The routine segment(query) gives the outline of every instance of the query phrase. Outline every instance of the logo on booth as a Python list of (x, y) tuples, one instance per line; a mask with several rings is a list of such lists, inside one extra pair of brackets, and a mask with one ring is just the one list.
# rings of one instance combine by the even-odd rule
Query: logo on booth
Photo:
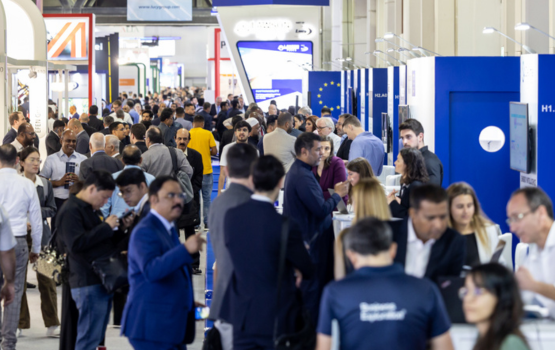
[(53, 59), (87, 59), (87, 38), (86, 23), (84, 22), (70, 21), (72, 22), (66, 22), (63, 26), (48, 43), (48, 58)]

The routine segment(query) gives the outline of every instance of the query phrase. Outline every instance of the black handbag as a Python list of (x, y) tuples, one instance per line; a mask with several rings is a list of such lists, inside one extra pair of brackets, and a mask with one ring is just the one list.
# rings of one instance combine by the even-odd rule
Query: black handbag
[[(278, 317), (276, 316), (274, 327), (274, 342), (276, 350), (311, 350), (315, 349), (316, 343), (316, 331), (309, 314), (307, 310), (304, 307), (297, 321), (298, 331), (294, 333), (278, 335)], [(282, 282), (285, 268), (289, 223), (287, 218), (283, 218), (282, 226), (278, 274), (277, 308), (275, 309), (279, 310), (279, 304)]]
[(202, 350), (221, 350), (223, 349), (221, 341), (221, 336), (219, 331), (214, 325), (206, 334), (205, 338), (203, 342)]
[(99, 258), (92, 262), (92, 267), (94, 271), (101, 280), (102, 283), (108, 293), (112, 293), (119, 289), (128, 285), (127, 268), (127, 255), (118, 252), (110, 256)]

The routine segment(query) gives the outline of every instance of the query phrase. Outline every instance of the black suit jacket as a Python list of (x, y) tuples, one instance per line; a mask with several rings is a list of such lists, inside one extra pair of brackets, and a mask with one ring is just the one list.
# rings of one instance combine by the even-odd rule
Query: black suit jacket
[(97, 152), (91, 157), (84, 161), (80, 165), (80, 171), (79, 176), (80, 180), (85, 180), (88, 175), (93, 170), (105, 170), (112, 174), (119, 171), (123, 169), (123, 164), (117, 159), (109, 156), (104, 152)]
[(428, 146), (421, 148), (420, 150), (423, 156), (425, 162), (429, 177), (428, 183), (435, 184), (441, 187), (443, 178), (443, 166), (437, 155), (428, 150)]
[(103, 122), (96, 117), (98, 116), (89, 115), (89, 126), (97, 131), (102, 131), (104, 128)]
[(3, 139), (3, 145), (5, 144), (12, 143), (15, 139), (17, 137), (17, 133), (10, 125), (10, 129), (6, 134)]
[(219, 152), (219, 157), (221, 157), (223, 149), (227, 144), (231, 143), (233, 139), (234, 133), (233, 129), (227, 129), (223, 134), (220, 141)]
[(225, 126), (223, 125), (224, 121), (228, 119), (229, 118), (226, 112), (220, 112), (217, 117), (216, 124), (216, 129), (218, 132), (220, 136), (220, 140), (222, 138), (225, 131), (227, 130)]
[(193, 169), (193, 174), (191, 179), (191, 183), (193, 188), (194, 194), (194, 200), (200, 205), (200, 199), (199, 192), (202, 188), (203, 172), (203, 168), (202, 155), (197, 151), (188, 147), (187, 152), (187, 159)]
[(353, 141), (347, 138), (341, 144), (337, 152), (337, 157), (338, 157), (344, 160), (349, 160), (349, 155), (350, 149), (352, 142)]
[(105, 128), (100, 131), (100, 132), (105, 135), (111, 135), (110, 129), (109, 128)]
[(135, 147), (136, 145), (141, 151), (143, 155), (148, 149), (145, 142), (143, 141), (138, 141), (135, 143)]
[(51, 131), (47, 136), (45, 140), (45, 142), (47, 153), (48, 156), (52, 154), (56, 153), (60, 151), (62, 145), (61, 144), (59, 136), (53, 131)]
[[(460, 276), (466, 255), (466, 243), (463, 236), (451, 228), (447, 228), (441, 237), (433, 244), (426, 270), (425, 276), (436, 283), (439, 277), (456, 277)], [(389, 223), (393, 231), (393, 239), (397, 244), (397, 253), (395, 257), (394, 262), (405, 266), (406, 260), (408, 240), (408, 217), (407, 219), (396, 221), (390, 221)]]
[(218, 115), (217, 109), (215, 104), (212, 104), (211, 109), (209, 114), (212, 116), (214, 116)]
[(419, 181), (414, 181), (406, 187), (402, 187), (401, 194), (400, 192), (401, 203), (399, 203), (395, 200), (389, 204), (392, 216), (392, 217), (404, 219), (404, 218), (408, 217), (408, 212), (410, 205), (410, 192), (414, 187), (422, 185), (423, 183)]
[(94, 128), (93, 128), (87, 124), (86, 123), (82, 123), (82, 125), (84, 129), (89, 136), (89, 137), (94, 133), (98, 131)]

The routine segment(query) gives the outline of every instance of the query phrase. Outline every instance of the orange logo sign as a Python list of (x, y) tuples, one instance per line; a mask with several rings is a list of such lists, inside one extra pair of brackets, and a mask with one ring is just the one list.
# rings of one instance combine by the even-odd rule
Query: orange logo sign
[(63, 27), (49, 43), (48, 46), (48, 58), (58, 58), (71, 42), (70, 53), (70, 58), (81, 58), (86, 59), (87, 57), (86, 23), (82, 22), (67, 22)]

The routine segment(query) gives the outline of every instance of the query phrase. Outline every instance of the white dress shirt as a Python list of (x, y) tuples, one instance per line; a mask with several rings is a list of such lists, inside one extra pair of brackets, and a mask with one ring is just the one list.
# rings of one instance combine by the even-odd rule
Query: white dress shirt
[(11, 228), (9, 220), (8, 215), (5, 209), (0, 205), (0, 251), (7, 251), (13, 248), (18, 244), (14, 237)]
[(35, 185), (32, 181), (17, 174), (17, 171), (13, 168), (4, 168), (0, 170), (0, 203), (5, 209), (8, 215), (12, 232), (15, 237), (25, 237), (27, 234), (27, 222), (30, 221), (32, 229), (31, 238), (32, 236), (32, 253), (39, 253), (41, 249), (41, 243), (43, 227), (42, 224), (42, 215), (40, 203)]
[[(529, 244), (529, 252), (522, 265), (528, 269), (535, 280), (555, 286), (555, 222), (551, 228), (546, 241), (544, 248), (540, 249), (536, 244)], [(551, 317), (555, 317), (555, 300), (549, 299), (541, 295), (527, 291), (522, 293), (525, 304), (539, 304), (549, 309)]]
[(274, 204), (271, 200), (271, 199), (265, 196), (256, 194), (252, 194), (251, 197), (251, 199), (256, 200), (261, 202), (265, 202), (269, 203), (273, 205)]
[(435, 239), (430, 239), (425, 243), (417, 237), (416, 233), (413, 226), (412, 220), (409, 217), (408, 223), (408, 227), (407, 250), (405, 264), (405, 272), (410, 275), (420, 278), (424, 277), (427, 267), (432, 247), (435, 242)]
[[(46, 161), (40, 175), (48, 179), (56, 181), (61, 179), (66, 174), (66, 162), (75, 162), (75, 174), (79, 176), (79, 166), (81, 162), (87, 159), (87, 157), (74, 151), (72, 155), (69, 158), (62, 150), (47, 157)], [(53, 188), (54, 197), (61, 199), (65, 199), (69, 198), (69, 190), (63, 186)]]
[(124, 112), (124, 117), (123, 121), (116, 116), (116, 112), (114, 112), (109, 115), (109, 116), (113, 117), (115, 121), (127, 123), (131, 125), (133, 125), (133, 119), (128, 112)]
[(172, 234), (171, 230), (174, 226), (173, 222), (172, 224), (155, 210), (153, 209), (152, 208), (150, 212), (160, 220), (169, 234), (171, 235)]

